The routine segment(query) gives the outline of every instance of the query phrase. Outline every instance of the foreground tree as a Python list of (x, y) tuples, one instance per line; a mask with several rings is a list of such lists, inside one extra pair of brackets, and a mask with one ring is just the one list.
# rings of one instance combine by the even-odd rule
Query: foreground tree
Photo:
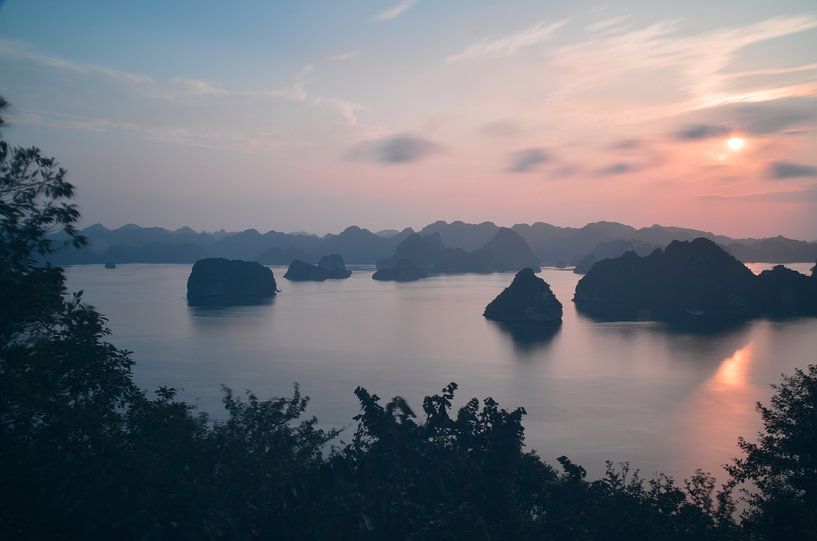
[(82, 505), (84, 492), (119, 444), (116, 438), (124, 418), (121, 413), (136, 390), (131, 379), (131, 361), (128, 354), (103, 341), (109, 332), (104, 318), (81, 301), (81, 295), (66, 296), (63, 271), (42, 262), (53, 250), (48, 235), (59, 230), (72, 245), (80, 246), (85, 242), (74, 227), (80, 213), (70, 201), (75, 188), (65, 180), (66, 171), (35, 148), (17, 148), (0, 139), (0, 324), (0, 489), (7, 498), (0, 510), (5, 533), (21, 532), (50, 514), (70, 514), (71, 508)]
[(743, 517), (746, 529), (759, 539), (817, 539), (817, 365), (811, 365), (805, 370), (797, 369), (793, 375), (783, 378), (782, 383), (773, 387), (776, 391), (768, 406), (758, 403), (757, 407), (763, 422), (763, 430), (755, 443), (741, 438), (738, 443), (745, 455), (728, 468), (737, 482), (748, 482), (750, 486), (747, 496), (749, 506)]

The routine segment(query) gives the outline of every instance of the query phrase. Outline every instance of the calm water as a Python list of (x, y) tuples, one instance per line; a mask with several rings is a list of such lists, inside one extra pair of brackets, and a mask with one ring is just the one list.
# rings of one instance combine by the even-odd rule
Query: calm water
[[(113, 271), (95, 266), (69, 268), (67, 272), (70, 290), (84, 290), (85, 299), (109, 317), (115, 344), (134, 351), (136, 381), (147, 389), (166, 384), (183, 389), (182, 396), (215, 416), (220, 416), (221, 383), (239, 391), (251, 389), (262, 397), (287, 395), (296, 381), (312, 399), (310, 410), (324, 425), (348, 426), (358, 409), (353, 390), (359, 384), (383, 397), (404, 396), (419, 412), (422, 398), (454, 380), (460, 385), (459, 399), (492, 396), (505, 408), (525, 406), (527, 445), (552, 464), (563, 453), (598, 476), (605, 460), (628, 461), (648, 473), (661, 470), (683, 479), (699, 466), (720, 475), (720, 466), (737, 454), (737, 436), (754, 436), (760, 424), (753, 403), (770, 397), (770, 386), (781, 374), (817, 361), (817, 318), (783, 322), (755, 321), (727, 331), (707, 334), (678, 333), (654, 323), (596, 323), (577, 314), (570, 300), (579, 276), (550, 268), (541, 273), (565, 306), (564, 323), (558, 331), (545, 336), (518, 336), (481, 317), (485, 305), (512, 280), (512, 274), (448, 276), (407, 284), (371, 281), (371, 270), (355, 271), (349, 280), (294, 284), (281, 278), (285, 269), (273, 268), (281, 292), (270, 305), (221, 309), (188, 307), (184, 298), (189, 265), (123, 265)], [(811, 265), (792, 265), (803, 273)]]

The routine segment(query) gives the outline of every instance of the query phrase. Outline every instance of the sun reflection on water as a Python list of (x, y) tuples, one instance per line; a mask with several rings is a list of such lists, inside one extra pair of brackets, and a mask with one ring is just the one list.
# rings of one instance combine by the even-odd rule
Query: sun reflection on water
[(708, 387), (716, 391), (732, 391), (742, 389), (747, 385), (748, 375), (748, 368), (751, 358), (751, 343), (746, 346), (737, 350), (733, 355), (725, 359), (710, 380)]
[(756, 391), (750, 377), (752, 363), (755, 353), (751, 342), (722, 360), (715, 372), (688, 397), (687, 406), (679, 423), (682, 428), (679, 432), (679, 469), (689, 471), (703, 464), (710, 464), (711, 473), (721, 480), (725, 480), (725, 473), (719, 468), (711, 468), (712, 464), (725, 463), (727, 458), (737, 455), (736, 443), (739, 436), (752, 434), (755, 429), (755, 417), (753, 396)]

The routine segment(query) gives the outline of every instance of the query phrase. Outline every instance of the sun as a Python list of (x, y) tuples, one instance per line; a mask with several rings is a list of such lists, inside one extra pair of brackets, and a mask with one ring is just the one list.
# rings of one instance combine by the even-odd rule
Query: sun
[(729, 150), (737, 152), (743, 149), (745, 145), (745, 138), (734, 136), (729, 138), (726, 142), (726, 146), (727, 146)]

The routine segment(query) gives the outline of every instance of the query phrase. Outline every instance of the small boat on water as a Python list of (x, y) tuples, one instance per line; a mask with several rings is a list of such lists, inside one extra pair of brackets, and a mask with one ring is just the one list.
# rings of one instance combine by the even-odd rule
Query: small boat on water
[(112, 262), (106, 262), (104, 266), (107, 269), (114, 269), (116, 268), (116, 264)]

